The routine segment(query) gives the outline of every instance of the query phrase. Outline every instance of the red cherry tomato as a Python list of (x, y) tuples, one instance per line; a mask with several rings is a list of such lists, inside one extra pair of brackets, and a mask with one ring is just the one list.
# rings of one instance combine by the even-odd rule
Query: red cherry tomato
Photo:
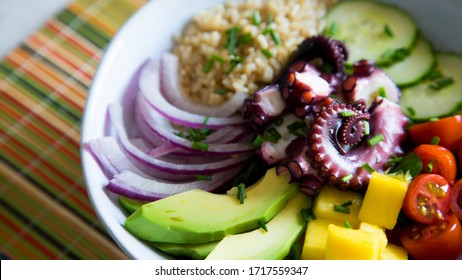
[(462, 141), (461, 144), (459, 148), (458, 161), (459, 170), (462, 174)]
[(415, 148), (414, 151), (420, 158), (422, 161), (423, 170), (422, 171), (423, 173), (438, 174), (444, 177), (449, 183), (453, 183), (456, 177), (457, 171), (457, 165), (456, 160), (453, 154), (447, 149), (439, 145), (435, 145), (423, 144)]
[(450, 208), (453, 213), (458, 217), (458, 219), (462, 221), (462, 179), (460, 179), (452, 186), (451, 191), (451, 195)]
[(416, 223), (406, 228), (401, 235), (401, 240), (405, 248), (412, 257), (416, 259), (456, 259), (462, 252), (462, 227), (459, 221), (455, 215), (449, 214), (445, 219), (431, 225), (424, 225)]
[(439, 139), (439, 145), (443, 146), (450, 150), (455, 154), (462, 140), (462, 115), (457, 115), (449, 117), (443, 118), (436, 121), (432, 121), (414, 125), (409, 128), (409, 134), (414, 143), (418, 145), (423, 144), (430, 144), (436, 135)]
[(444, 218), (448, 213), (450, 206), (450, 187), (448, 181), (442, 176), (435, 174), (421, 174), (414, 178), (409, 185), (403, 203), (402, 210), (408, 217), (417, 222), (427, 224), (433, 224)]

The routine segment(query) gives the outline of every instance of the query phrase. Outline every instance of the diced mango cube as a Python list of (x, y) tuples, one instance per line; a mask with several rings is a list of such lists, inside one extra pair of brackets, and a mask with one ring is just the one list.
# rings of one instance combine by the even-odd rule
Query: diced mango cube
[(402, 247), (392, 244), (388, 244), (385, 248), (380, 255), (380, 259), (383, 260), (407, 260), (408, 256), (407, 252), (404, 247)]
[(385, 228), (376, 225), (363, 222), (361, 222), (358, 230), (362, 230), (376, 235), (379, 240), (379, 245), (380, 245), (379, 249), (381, 253), (386, 247), (388, 243), (388, 240), (385, 232)]
[[(345, 221), (348, 221), (353, 228), (357, 228), (359, 226), (360, 222), (358, 215), (362, 202), (362, 195), (356, 192), (346, 191), (340, 190), (334, 186), (326, 185), (320, 192), (316, 197), (313, 204), (313, 211), (316, 216), (320, 218), (331, 219), (339, 222), (343, 225)], [(341, 213), (343, 212), (334, 211), (334, 207), (337, 205), (338, 206), (351, 201), (352, 204), (346, 207), (350, 212), (349, 214)]]
[(363, 222), (374, 224), (390, 229), (393, 229), (397, 221), (407, 189), (408, 183), (406, 180), (398, 178), (397, 177), (374, 172), (370, 180), (359, 214), (359, 219)]
[(346, 228), (341, 226), (330, 224), (327, 228), (326, 257), (327, 260), (377, 260), (380, 255), (380, 240), (377, 235), (363, 230)]
[(307, 226), (303, 247), (302, 252), (301, 258), (305, 260), (321, 260), (325, 259), (326, 246), (327, 238), (327, 229), (328, 225), (333, 224), (341, 225), (338, 221), (321, 218), (317, 218), (316, 220), (310, 220)]

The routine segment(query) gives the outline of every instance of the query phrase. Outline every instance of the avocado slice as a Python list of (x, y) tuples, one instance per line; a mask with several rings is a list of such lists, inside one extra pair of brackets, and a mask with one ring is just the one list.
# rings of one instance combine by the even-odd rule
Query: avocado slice
[(266, 231), (260, 228), (249, 232), (233, 235), (229, 235), (224, 238), (207, 257), (206, 260), (222, 260), (226, 259), (231, 260), (273, 260), (285, 258), (289, 253), (292, 246), (298, 239), (301, 235), (307, 223), (302, 218), (301, 209), (311, 207), (311, 198), (301, 192), (288, 201), (286, 205), (270, 222), (266, 224)]
[(246, 198), (242, 204), (235, 194), (215, 194), (197, 189), (173, 195), (163, 199), (145, 204), (132, 214), (125, 221), (125, 228), (134, 235), (141, 239), (154, 242), (183, 243), (204, 243), (219, 240), (228, 235), (250, 230), (257, 228), (259, 222), (265, 223), (272, 219), (284, 206), (287, 201), (297, 193), (299, 189), (297, 183), (288, 183), (287, 176), (278, 176), (274, 168), (268, 170), (261, 179), (246, 189)]
[[(170, 255), (182, 258), (189, 258), (197, 260), (201, 260), (205, 259), (210, 252), (215, 248), (219, 241), (214, 241), (206, 243), (198, 243), (190, 244), (154, 242), (148, 244), (159, 250)], [(123, 196), (119, 196), (118, 200), (121, 205), (128, 213), (133, 214), (139, 207), (149, 202), (128, 198)]]
[(212, 242), (202, 243), (183, 244), (179, 243), (161, 243), (157, 242), (155, 243), (151, 243), (152, 246), (161, 251), (168, 254), (176, 257), (185, 258), (190, 258), (196, 260), (202, 260), (206, 258), (209, 254), (217, 245), (219, 241), (210, 241)]
[(123, 196), (119, 196), (118, 199), (119, 202), (124, 209), (130, 214), (134, 213), (137, 210), (143, 205), (150, 202), (144, 201), (128, 198)]

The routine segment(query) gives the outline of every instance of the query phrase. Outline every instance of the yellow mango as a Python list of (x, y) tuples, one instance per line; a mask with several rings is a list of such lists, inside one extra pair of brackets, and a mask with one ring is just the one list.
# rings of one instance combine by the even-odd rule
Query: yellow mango
[(340, 223), (334, 220), (326, 219), (322, 218), (318, 218), (315, 220), (310, 220), (307, 226), (304, 242), (302, 250), (301, 259), (308, 260), (320, 260), (325, 259), (326, 246), (327, 238), (327, 229), (328, 225), (332, 224), (336, 224), (340, 225)]
[(377, 234), (357, 229), (351, 229), (331, 224), (327, 228), (326, 257), (327, 260), (377, 260), (380, 255), (380, 239)]
[[(319, 218), (334, 220), (339, 222), (343, 225), (345, 221), (348, 221), (353, 228), (357, 228), (359, 226), (360, 222), (358, 215), (362, 202), (362, 195), (358, 193), (349, 191), (342, 191), (335, 187), (330, 185), (326, 185), (314, 199), (313, 208), (312, 208), (315, 215)], [(349, 214), (345, 214), (340, 212), (334, 211), (334, 206), (343, 204), (350, 201), (353, 203), (347, 207), (351, 210)]]
[(402, 247), (392, 244), (388, 244), (382, 252), (381, 251), (380, 258), (382, 260), (406, 260), (408, 259), (408, 255), (406, 250)]
[(380, 252), (383, 252), (388, 244), (388, 240), (385, 232), (385, 228), (376, 225), (363, 222), (361, 222), (359, 228), (359, 230), (365, 231), (373, 234), (376, 235), (379, 240), (379, 248)]
[(359, 218), (361, 221), (381, 226), (389, 229), (393, 229), (396, 223), (407, 190), (408, 182), (395, 176), (392, 176), (374, 172), (369, 183), (359, 214)]

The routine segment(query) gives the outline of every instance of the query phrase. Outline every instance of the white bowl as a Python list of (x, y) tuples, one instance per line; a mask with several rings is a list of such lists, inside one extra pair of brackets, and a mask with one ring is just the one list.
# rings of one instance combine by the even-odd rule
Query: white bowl
[[(116, 101), (121, 102), (127, 89), (134, 86), (132, 81), (134, 76), (144, 62), (150, 57), (159, 57), (161, 53), (171, 48), (172, 40), (172, 34), (181, 30), (194, 13), (225, 1), (221, 0), (203, 0), (199, 1), (183, 0), (154, 0), (149, 2), (131, 17), (111, 42), (94, 78), (85, 109), (82, 126), (82, 143), (111, 134), (107, 125), (106, 107), (110, 103)], [(123, 226), (126, 215), (121, 209), (115, 197), (104, 190), (107, 180), (97, 164), (88, 152), (82, 150), (81, 156), (84, 175), (89, 195), (94, 208), (99, 218), (115, 241), (130, 258), (137, 259), (165, 259), (169, 257), (148, 246), (125, 230)], [(462, 25), (462, 3), (458, 0), (383, 0), (401, 6), (413, 15), (423, 33), (434, 45), (437, 50), (451, 51), (462, 53), (462, 37), (459, 29)]]

